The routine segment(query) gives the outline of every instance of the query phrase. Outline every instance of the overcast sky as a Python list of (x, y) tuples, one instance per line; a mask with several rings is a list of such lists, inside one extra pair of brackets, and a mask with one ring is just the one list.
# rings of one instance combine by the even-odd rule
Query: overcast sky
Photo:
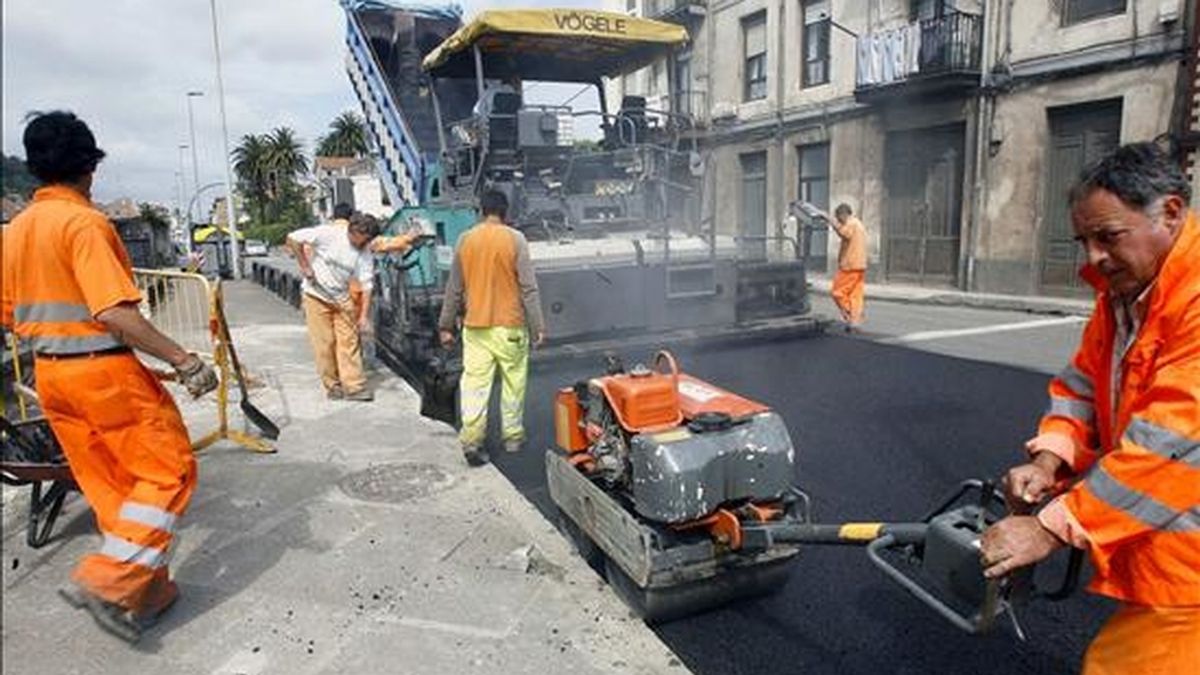
[[(202, 90), (206, 96), (193, 100), (201, 185), (224, 179), (209, 0), (2, 0), (2, 55), (3, 149), (6, 154), (22, 156), (21, 135), (25, 113), (32, 110), (69, 109), (87, 121), (108, 156), (97, 175), (94, 194), (100, 202), (120, 197), (174, 204), (180, 144), (189, 142), (186, 91)], [(243, 134), (264, 132), (284, 124), (294, 128), (311, 154), (313, 142), (340, 111), (358, 108), (344, 70), (344, 14), (336, 0), (217, 0), (231, 148)], [(603, 0), (524, 0), (518, 5), (601, 6)], [(476, 0), (464, 3), (468, 17), (480, 8), (514, 6), (518, 3)], [(193, 183), (190, 149), (183, 155), (189, 195)]]

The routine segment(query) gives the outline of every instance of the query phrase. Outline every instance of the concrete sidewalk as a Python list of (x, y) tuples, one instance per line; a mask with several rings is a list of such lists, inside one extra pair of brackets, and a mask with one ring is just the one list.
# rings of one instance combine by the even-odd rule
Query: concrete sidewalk
[[(548, 522), (491, 466), (467, 470), (451, 428), (419, 417), (416, 393), (388, 372), (374, 374), (375, 403), (327, 402), (317, 380), (300, 314), (259, 287), (246, 282), (226, 285), (227, 304), (240, 355), (263, 386), (251, 395), (283, 428), (276, 455), (257, 455), (225, 443), (200, 457), (200, 484), (181, 529), (172, 569), (183, 593), (175, 608), (133, 648), (102, 632), (85, 612), (72, 610), (54, 594), (79, 558), (100, 545), (88, 507), (77, 497), (66, 505), (51, 543), (38, 551), (26, 547), (24, 527), (28, 488), (6, 488), (3, 540), (3, 673), (150, 673), (231, 675), (235, 673), (685, 673), (685, 667), (610, 591)], [(181, 403), (194, 437), (208, 432), (215, 422), (210, 400)], [(243, 423), (233, 403), (235, 424)]]
[[(968, 307), (1014, 311), (1022, 311), (1031, 313), (1087, 316), (1091, 314), (1094, 304), (1091, 299), (1065, 298), (1046, 296), (1023, 296), (966, 292), (952, 289), (945, 289), (899, 284), (868, 283), (866, 285), (866, 296), (868, 300), (881, 300), (893, 302)], [(828, 296), (831, 288), (831, 277), (816, 275), (808, 277), (812, 292)]]

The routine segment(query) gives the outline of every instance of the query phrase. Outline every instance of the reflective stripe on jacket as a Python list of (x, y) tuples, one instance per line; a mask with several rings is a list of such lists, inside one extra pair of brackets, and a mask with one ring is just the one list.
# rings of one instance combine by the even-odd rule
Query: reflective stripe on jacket
[(1086, 544), (1097, 571), (1089, 588), (1098, 593), (1134, 603), (1157, 606), (1200, 606), (1200, 263), (1200, 222), (1192, 212), (1162, 267), (1149, 296), (1139, 332), (1119, 364), (1120, 372), (1112, 377), (1116, 325), (1110, 297), (1093, 272), (1084, 274), (1098, 289), (1097, 304), (1071, 364), (1050, 382), (1050, 407), (1040, 423), (1040, 438), (1067, 437), (1070, 442), (1048, 442), (1043, 446), (1066, 459), (1079, 480), (1042, 513), (1065, 510), (1070, 517), (1043, 517), (1043, 523), (1060, 523), (1057, 533), (1069, 541)]
[(55, 185), (39, 189), (34, 196), (33, 203), (16, 217), (3, 233), (3, 279), (0, 285), (3, 301), (0, 305), (0, 319), (38, 353), (73, 354), (111, 349), (122, 345), (95, 316), (106, 309), (125, 302), (140, 302), (140, 294), (133, 282), (131, 262), (112, 224), (82, 195), (67, 187)]

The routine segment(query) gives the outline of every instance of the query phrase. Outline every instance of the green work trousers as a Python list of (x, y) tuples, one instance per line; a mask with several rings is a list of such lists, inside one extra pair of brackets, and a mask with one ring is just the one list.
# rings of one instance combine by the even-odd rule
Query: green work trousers
[(463, 371), (460, 382), (460, 408), (462, 424), (459, 437), (463, 446), (482, 446), (486, 437), (488, 406), (493, 381), (498, 368), (501, 381), (501, 398), (500, 403), (503, 441), (524, 440), (523, 416), (527, 379), (529, 352), (529, 335), (524, 327), (497, 326), (486, 328), (463, 327)]

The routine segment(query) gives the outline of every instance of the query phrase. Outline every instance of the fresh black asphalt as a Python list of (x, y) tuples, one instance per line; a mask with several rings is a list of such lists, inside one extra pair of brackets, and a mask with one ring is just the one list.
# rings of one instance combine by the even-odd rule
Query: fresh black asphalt
[[(764, 343), (676, 349), (683, 370), (727, 389), (768, 404), (786, 418), (797, 450), (795, 482), (812, 496), (815, 520), (918, 520), (965, 477), (996, 477), (1021, 458), (1020, 445), (1031, 433), (1045, 404), (1046, 374), (953, 358), (838, 336), (831, 336)], [(1060, 603), (1035, 602), (1018, 615), (1030, 639), (1022, 644), (1008, 629), (975, 638), (957, 630), (882, 576), (859, 548), (812, 548), (802, 553), (786, 586), (778, 593), (657, 627), (656, 631), (693, 671), (700, 674), (827, 673), (1019, 673), (1026, 675), (1077, 672), (1085, 646), (1110, 609), (1110, 604), (1082, 593)], [(493, 460), (515, 486), (547, 515), (554, 516), (545, 486), (541, 451), (553, 443), (552, 401), (555, 389), (603, 372), (600, 357), (536, 364), (530, 376), (526, 421), (530, 436), (525, 452), (511, 455), (493, 451)], [(627, 364), (653, 356), (648, 352), (623, 354)]]

